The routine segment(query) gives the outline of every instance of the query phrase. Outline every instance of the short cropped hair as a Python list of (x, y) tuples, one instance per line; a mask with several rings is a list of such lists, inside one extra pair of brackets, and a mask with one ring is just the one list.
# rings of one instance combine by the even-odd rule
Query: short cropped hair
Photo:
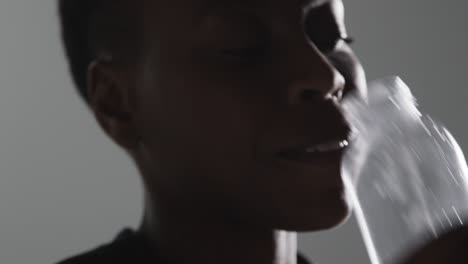
[(140, 31), (138, 24), (138, 18), (136, 0), (58, 0), (58, 8), (61, 31), (61, 35), (71, 74), (78, 93), (85, 103), (89, 103), (89, 97), (87, 93), (87, 70), (90, 64), (101, 56), (111, 56), (113, 60), (127, 61), (133, 59), (137, 56), (138, 42)]

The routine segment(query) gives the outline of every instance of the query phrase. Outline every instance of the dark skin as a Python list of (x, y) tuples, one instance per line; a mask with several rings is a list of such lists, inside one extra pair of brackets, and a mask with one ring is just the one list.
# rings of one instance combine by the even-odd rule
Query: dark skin
[(99, 57), (89, 66), (88, 79), (90, 106), (103, 130), (133, 158), (142, 175), (145, 188), (145, 211), (139, 230), (170, 263), (296, 264), (297, 243), (296, 232), (323, 230), (337, 226), (348, 218), (350, 211), (340, 170), (344, 149), (299, 162), (284, 158), (283, 152), (292, 147), (311, 146), (332, 140), (346, 139), (350, 132), (340, 105), (342, 96), (353, 90), (365, 97), (367, 88), (364, 70), (344, 39), (346, 35), (342, 2), (338, 0), (287, 1), (283, 0), (179, 0), (142, 0), (135, 4), (142, 11), (144, 39), (142, 46), (143, 54), (136, 63), (123, 64), (110, 60), (105, 56)]

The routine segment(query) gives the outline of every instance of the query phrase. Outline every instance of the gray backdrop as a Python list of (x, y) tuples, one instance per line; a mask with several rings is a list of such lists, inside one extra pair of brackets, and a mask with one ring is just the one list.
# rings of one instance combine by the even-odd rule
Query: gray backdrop
[[(50, 263), (93, 247), (110, 240), (124, 226), (135, 227), (140, 219), (142, 196), (139, 178), (134, 166), (123, 152), (104, 136), (73, 90), (70, 81), (58, 37), (54, 0), (0, 0), (0, 7), (0, 172), (0, 263), (18, 264), (33, 263)], [(463, 149), (468, 149), (468, 126), (465, 120), (468, 110), (465, 103), (468, 93), (466, 84), (468, 53), (464, 50), (468, 45), (468, 31), (464, 28), (468, 22), (468, 1), (464, 0), (346, 0), (350, 33), (357, 39), (355, 48), (367, 69), (369, 80), (394, 73), (400, 75), (412, 88), (424, 110), (445, 123), (459, 141)], [(369, 263), (354, 219), (335, 231), (301, 235), (301, 250), (321, 263)]]

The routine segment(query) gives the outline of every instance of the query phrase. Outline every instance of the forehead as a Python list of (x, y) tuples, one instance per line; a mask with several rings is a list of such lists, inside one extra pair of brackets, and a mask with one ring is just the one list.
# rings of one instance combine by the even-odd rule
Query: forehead
[(334, 1), (336, 0), (200, 0), (196, 1), (190, 0), (202, 6), (209, 7), (236, 6), (242, 6), (259, 7), (259, 8), (263, 7), (276, 6), (274, 5), (281, 6), (285, 6), (285, 5), (298, 7), (315, 6), (321, 5), (328, 2)]
[(193, 2), (200, 2), (195, 4), (195, 8), (200, 9), (199, 15), (203, 16), (210, 12), (215, 13), (220, 10), (241, 9), (247, 10), (252, 12), (277, 14), (284, 13), (291, 11), (306, 11), (309, 9), (329, 3), (337, 3), (342, 1), (340, 0), (202, 0)]
[(269, 24), (274, 28), (283, 32), (300, 21), (302, 15), (307, 11), (315, 7), (327, 4), (331, 5), (332, 9), (336, 16), (340, 17), (342, 12), (336, 12), (342, 10), (342, 0), (143, 0), (143, 22), (144, 31), (154, 35), (165, 36), (166, 41), (173, 40), (178, 40), (187, 42), (190, 38), (194, 37), (207, 21), (222, 20), (244, 14)]
[(158, 10), (157, 15), (162, 16), (166, 14), (175, 12), (180, 16), (204, 16), (208, 14), (222, 10), (237, 9), (247, 9), (251, 11), (257, 11), (280, 10), (285, 11), (292, 8), (297, 9), (308, 9), (328, 3), (341, 3), (342, 0), (156, 0), (148, 0), (143, 1), (144, 5), (143, 10), (152, 12)]

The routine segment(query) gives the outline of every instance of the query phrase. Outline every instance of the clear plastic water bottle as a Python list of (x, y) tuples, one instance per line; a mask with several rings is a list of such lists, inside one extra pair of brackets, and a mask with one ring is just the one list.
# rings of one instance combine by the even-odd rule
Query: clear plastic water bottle
[(344, 102), (349, 121), (358, 133), (357, 140), (346, 156), (343, 169), (355, 208), (355, 213), (372, 262), (376, 264), (392, 264), (397, 262), (413, 249), (464, 223), (468, 214), (468, 171), (464, 156), (458, 144), (448, 131), (429, 116), (421, 113), (409, 88), (397, 77), (388, 77), (369, 84), (369, 92), (368, 103), (351, 96)]

